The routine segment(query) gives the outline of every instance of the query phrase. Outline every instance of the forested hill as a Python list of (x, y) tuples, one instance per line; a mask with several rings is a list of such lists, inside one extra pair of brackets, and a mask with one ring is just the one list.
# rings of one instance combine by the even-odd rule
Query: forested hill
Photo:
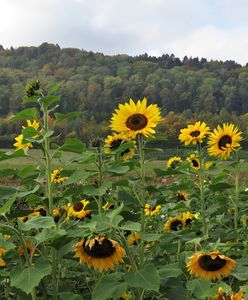
[(189, 114), (201, 112), (217, 113), (224, 108), (226, 112), (233, 112), (238, 115), (246, 113), (248, 109), (248, 67), (239, 65), (233, 61), (209, 61), (205, 59), (191, 58), (186, 57), (182, 60), (172, 55), (165, 54), (160, 57), (151, 57), (146, 54), (133, 57), (126, 55), (109, 56), (72, 48), (61, 49), (58, 45), (44, 43), (38, 47), (25, 47), (5, 49), (0, 45), (0, 116), (4, 117), (10, 112), (15, 112), (21, 109), (21, 98), (23, 94), (23, 88), (27, 81), (37, 78), (41, 81), (43, 85), (64, 80), (64, 84), (60, 92), (62, 96), (60, 111), (65, 112), (79, 110), (87, 110), (96, 122), (107, 120), (118, 103), (126, 101), (131, 97), (135, 100), (146, 96), (149, 102), (157, 103), (163, 110), (164, 115), (173, 110), (176, 114), (185, 112)]

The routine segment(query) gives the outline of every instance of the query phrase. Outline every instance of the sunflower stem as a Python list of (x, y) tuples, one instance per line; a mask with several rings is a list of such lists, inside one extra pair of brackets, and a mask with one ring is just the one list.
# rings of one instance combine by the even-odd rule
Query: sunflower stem
[[(102, 150), (101, 143), (97, 148), (97, 161), (98, 159), (96, 166), (97, 164), (99, 174), (98, 177), (98, 187), (101, 187), (102, 183), (103, 175), (103, 163)], [(98, 211), (99, 215), (101, 215), (103, 211), (102, 202), (102, 196), (99, 196), (98, 199), (97, 203), (98, 205)]]
[(235, 152), (236, 169), (235, 172), (235, 191), (234, 208), (234, 228), (237, 235), (238, 225), (238, 221), (239, 207), (239, 203), (240, 185), (240, 165), (237, 152)]
[(59, 284), (58, 275), (58, 269), (57, 271), (58, 265), (58, 258), (57, 251), (54, 247), (54, 249), (52, 249), (52, 284), (53, 296), (53, 300), (57, 300), (58, 298), (58, 282)]
[[(140, 134), (137, 136), (138, 140), (138, 146), (140, 161), (140, 169), (141, 187), (140, 196), (141, 212), (140, 210), (141, 218), (141, 235), (145, 233), (145, 213), (144, 209), (145, 203), (145, 170), (144, 165), (145, 161), (144, 154), (144, 140), (143, 135)], [(141, 238), (140, 258), (140, 266), (143, 267), (144, 263), (144, 253), (145, 245), (143, 239)]]
[[(52, 217), (53, 211), (53, 196), (52, 191), (51, 172), (52, 174), (51, 162), (50, 143), (49, 138), (47, 135), (44, 139), (45, 158), (46, 164), (46, 169), (47, 189), (47, 194), (49, 206), (48, 208), (49, 212), (49, 213)], [(48, 112), (48, 111), (45, 105), (43, 103), (41, 107), (41, 108), (43, 112), (43, 119), (44, 124), (45, 134), (49, 131)]]
[(204, 176), (203, 172), (204, 170), (203, 165), (203, 161), (201, 144), (199, 143), (197, 143), (197, 147), (198, 155), (200, 163), (200, 175), (199, 173), (200, 184), (199, 189), (200, 187), (200, 197), (201, 211), (201, 215), (203, 230), (204, 235), (207, 235), (208, 231), (206, 221), (206, 206), (204, 194)]

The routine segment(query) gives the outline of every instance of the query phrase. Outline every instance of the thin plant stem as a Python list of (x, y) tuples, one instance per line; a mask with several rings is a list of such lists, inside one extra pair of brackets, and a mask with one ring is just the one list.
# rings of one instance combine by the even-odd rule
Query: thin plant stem
[[(47, 194), (49, 206), (48, 209), (49, 209), (49, 213), (52, 217), (53, 211), (53, 196), (52, 189), (51, 174), (52, 172), (51, 161), (50, 144), (49, 137), (45, 137), (44, 142), (45, 154), (46, 164), (46, 168), (47, 190)], [(48, 113), (48, 111), (44, 104), (43, 103), (42, 107), (44, 122), (45, 135), (49, 130)]]
[(203, 165), (202, 148), (200, 143), (197, 143), (197, 147), (199, 160), (200, 164), (200, 172), (199, 176), (200, 184), (199, 186), (200, 190), (200, 197), (201, 213), (201, 217), (203, 229), (204, 236), (205, 235), (209, 232), (208, 231), (206, 221), (206, 206), (204, 192), (204, 175), (203, 171), (204, 171)]
[(238, 226), (238, 221), (239, 207), (239, 203), (240, 185), (240, 165), (237, 152), (235, 152), (236, 169), (235, 172), (235, 190), (234, 207), (234, 228), (237, 234)]
[[(140, 171), (141, 185), (140, 198), (139, 196), (141, 207), (141, 212), (140, 210), (141, 220), (140, 218), (141, 224), (141, 234), (145, 233), (145, 214), (144, 210), (145, 200), (145, 174), (144, 161), (145, 163), (144, 154), (144, 149), (143, 151), (144, 144), (144, 140), (142, 135), (138, 135), (138, 146), (140, 161)], [(141, 239), (140, 258), (140, 266), (142, 267), (144, 264), (144, 253), (145, 245), (143, 240)]]

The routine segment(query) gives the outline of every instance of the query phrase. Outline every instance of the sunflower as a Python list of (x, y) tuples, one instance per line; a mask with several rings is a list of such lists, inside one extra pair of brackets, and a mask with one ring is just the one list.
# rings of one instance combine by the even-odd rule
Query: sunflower
[[(6, 250), (4, 248), (0, 247), (0, 257), (4, 255), (2, 254), (4, 254)], [(6, 265), (5, 261), (1, 258), (0, 259), (0, 267), (5, 266)]]
[(242, 134), (234, 124), (230, 124), (230, 126), (227, 122), (227, 124), (223, 124), (223, 128), (222, 128), (218, 125), (214, 130), (214, 131), (210, 133), (209, 137), (208, 146), (209, 144), (208, 152), (210, 156), (215, 156), (225, 160), (230, 156), (230, 153), (240, 146), (240, 143), (239, 143), (242, 139), (241, 134)]
[(16, 147), (16, 151), (22, 149), (23, 149), (23, 150), (32, 148), (33, 146), (32, 144), (28, 142), (29, 143), (23, 143), (23, 138), (24, 140), (23, 134), (18, 135), (16, 138), (15, 136), (16, 143), (13, 144), (14, 147)]
[(222, 277), (227, 277), (232, 271), (236, 265), (236, 261), (228, 257), (221, 254), (217, 251), (212, 251), (210, 252), (198, 252), (193, 255), (192, 255), (187, 264), (188, 271), (189, 271), (192, 276), (192, 274), (205, 280), (218, 279)]
[[(105, 140), (104, 148), (106, 154), (110, 154), (114, 151), (116, 150), (122, 145), (132, 140), (126, 137), (123, 133), (121, 133), (119, 134), (108, 135), (106, 139)], [(133, 146), (132, 148), (128, 148), (124, 150), (120, 153), (120, 158), (123, 160), (127, 160), (133, 157), (135, 153), (135, 149)]]
[(210, 128), (207, 126), (205, 122), (202, 122), (202, 123), (199, 121), (192, 125), (188, 125), (187, 128), (181, 129), (180, 132), (179, 139), (180, 141), (185, 143), (186, 146), (190, 144), (203, 143), (203, 140), (209, 133)]
[(169, 217), (169, 218), (165, 224), (164, 225), (164, 230), (167, 231), (177, 231), (182, 228), (183, 224), (181, 217), (178, 215), (174, 216), (176, 217)]
[[(33, 122), (31, 120), (27, 120), (27, 127), (30, 127), (35, 128), (33, 129), (38, 130), (40, 125), (39, 122), (38, 123), (35, 119)], [(27, 128), (24, 126), (22, 126), (23, 129)]]
[(182, 222), (184, 227), (186, 227), (186, 226), (191, 224), (195, 219), (199, 218), (199, 214), (192, 214), (191, 212), (187, 211), (188, 212), (184, 212), (182, 216)]
[(27, 221), (29, 217), (34, 216), (46, 216), (47, 213), (45, 207), (41, 206), (37, 207), (34, 211), (27, 215), (26, 216), (18, 217), (18, 220), (22, 222), (26, 222)]
[(192, 169), (196, 170), (200, 169), (200, 161), (198, 157), (194, 154), (192, 154), (187, 158), (187, 162), (188, 161), (190, 162), (191, 166)]
[(51, 175), (51, 181), (54, 183), (62, 183), (68, 178), (66, 177), (60, 177), (60, 173), (62, 172), (63, 168), (58, 168), (60, 169), (53, 170), (52, 174)]
[(107, 201), (103, 198), (102, 201), (102, 206), (103, 210), (115, 209), (113, 208), (115, 208), (115, 204), (112, 203)]
[(215, 166), (215, 163), (211, 161), (207, 161), (205, 164), (205, 169), (207, 170)]
[(78, 257), (80, 259), (80, 263), (85, 263), (88, 267), (92, 267), (96, 270), (102, 271), (106, 271), (110, 269), (114, 269), (115, 265), (123, 261), (123, 256), (125, 255), (125, 251), (119, 244), (119, 243), (111, 239), (107, 238), (103, 236), (99, 236), (86, 240), (82, 240), (75, 245), (76, 250), (75, 257)]
[(135, 138), (137, 134), (141, 134), (146, 137), (151, 135), (155, 133), (154, 129), (162, 119), (160, 114), (160, 110), (155, 103), (147, 106), (147, 100), (145, 97), (142, 101), (140, 100), (135, 104), (131, 98), (129, 103), (119, 104), (119, 108), (115, 110), (115, 114), (114, 112), (111, 119), (111, 126), (110, 124), (111, 129), (117, 132), (125, 133), (131, 138)]
[[(30, 241), (26, 241), (26, 248), (29, 256), (31, 256), (34, 250), (34, 246)], [(22, 247), (20, 245), (17, 250), (19, 255), (20, 256), (24, 256), (24, 252)]]
[(237, 293), (238, 294), (230, 293), (228, 294), (224, 293), (223, 289), (220, 287), (218, 290), (217, 294), (214, 296), (213, 300), (245, 300), (245, 298), (243, 298), (243, 292), (242, 290)]
[(62, 217), (67, 215), (67, 210), (64, 208), (54, 208), (53, 211), (52, 215), (54, 219), (54, 222), (57, 223), (59, 222)]
[(187, 192), (185, 191), (179, 191), (176, 195), (176, 200), (181, 201), (181, 200), (186, 201), (189, 199), (189, 196)]
[(146, 205), (145, 203), (145, 209), (144, 207), (145, 215), (149, 216), (153, 216), (158, 214), (161, 208), (161, 205), (158, 205), (152, 208), (152, 206), (151, 205), (147, 203)]
[(127, 293), (123, 294), (120, 298), (120, 300), (131, 300), (132, 298), (131, 294), (130, 293)]
[(67, 213), (68, 218), (73, 217), (75, 217), (79, 219), (83, 219), (85, 217), (89, 214), (90, 214), (91, 210), (87, 210), (85, 209), (86, 207), (89, 203), (89, 201), (85, 199), (83, 199), (81, 200), (73, 205), (72, 205), (68, 208)]
[(182, 161), (181, 157), (177, 156), (173, 156), (175, 157), (171, 157), (168, 161), (167, 164), (167, 168), (175, 169)]
[(129, 245), (136, 245), (138, 241), (142, 240), (141, 239), (141, 238), (140, 234), (136, 231), (132, 233), (127, 237), (128, 246)]

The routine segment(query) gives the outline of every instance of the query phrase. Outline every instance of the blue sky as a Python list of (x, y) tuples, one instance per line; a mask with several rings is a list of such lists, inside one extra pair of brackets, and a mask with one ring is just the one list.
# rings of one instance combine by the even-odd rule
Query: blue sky
[(231, 59), (243, 64), (248, 63), (248, 20), (247, 16), (248, 6), (248, 0), (138, 0), (0, 0), (0, 42), (5, 48), (23, 46), (37, 46), (44, 42), (56, 43), (63, 47), (73, 47), (108, 54), (125, 54), (136, 55), (146, 53), (157, 56), (166, 53), (173, 53), (181, 58), (185, 56), (202, 57), (209, 59), (227, 60)]

